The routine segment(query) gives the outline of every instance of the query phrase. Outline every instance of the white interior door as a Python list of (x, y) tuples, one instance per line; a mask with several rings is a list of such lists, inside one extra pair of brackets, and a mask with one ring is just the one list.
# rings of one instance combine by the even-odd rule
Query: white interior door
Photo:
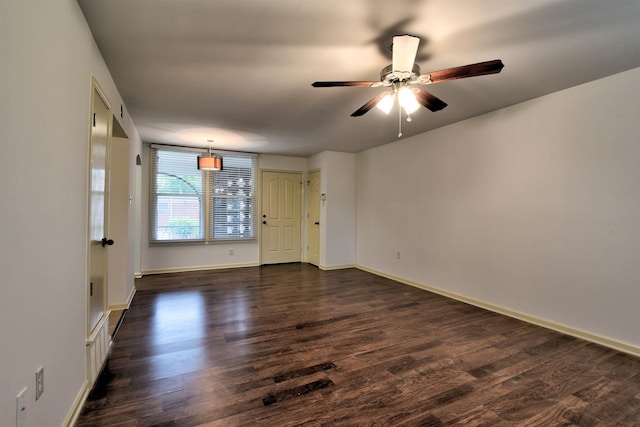
[(314, 265), (319, 266), (320, 258), (320, 220), (321, 174), (318, 169), (317, 171), (313, 171), (309, 174), (308, 191), (308, 198), (307, 202), (308, 210), (307, 233), (307, 261)]
[(301, 186), (302, 174), (295, 172), (279, 172), (263, 171), (261, 176), (262, 188), (261, 239), (261, 256), (262, 264), (301, 262)]
[(107, 307), (107, 292), (106, 285), (107, 265), (108, 227), (109, 197), (109, 144), (111, 133), (111, 123), (112, 117), (110, 103), (94, 81), (92, 96), (90, 147), (89, 208), (89, 269), (88, 298), (88, 332), (91, 333), (100, 320), (105, 314)]
[(127, 301), (130, 285), (132, 286), (133, 276), (129, 269), (129, 250), (128, 246), (129, 236), (129, 208), (132, 201), (129, 192), (129, 139), (113, 136), (110, 141), (109, 184), (109, 208), (108, 225), (109, 237), (116, 243), (108, 249), (108, 271), (107, 275), (108, 281), (108, 308), (120, 307)]

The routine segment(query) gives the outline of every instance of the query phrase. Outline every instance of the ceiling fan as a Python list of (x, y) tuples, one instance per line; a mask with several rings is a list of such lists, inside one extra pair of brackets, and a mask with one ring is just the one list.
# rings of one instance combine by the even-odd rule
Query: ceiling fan
[(376, 106), (388, 114), (397, 99), (399, 104), (405, 111), (407, 115), (407, 121), (411, 121), (410, 114), (418, 110), (421, 105), (433, 112), (441, 110), (448, 105), (444, 102), (424, 89), (413, 85), (427, 85), (457, 79), (499, 73), (505, 65), (499, 59), (451, 68), (420, 75), (420, 67), (414, 63), (420, 41), (418, 37), (407, 35), (393, 37), (392, 54), (392, 64), (382, 69), (380, 73), (380, 81), (320, 81), (312, 83), (312, 87), (391, 87), (390, 91), (384, 92), (374, 97), (353, 113), (352, 117), (362, 116)]

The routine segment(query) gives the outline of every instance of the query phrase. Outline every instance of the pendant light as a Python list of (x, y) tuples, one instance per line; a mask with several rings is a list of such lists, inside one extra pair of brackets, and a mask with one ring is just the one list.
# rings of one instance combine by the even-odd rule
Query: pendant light
[(223, 161), (222, 157), (218, 155), (212, 154), (210, 147), (207, 153), (197, 157), (197, 167), (199, 170), (218, 171), (223, 170)]

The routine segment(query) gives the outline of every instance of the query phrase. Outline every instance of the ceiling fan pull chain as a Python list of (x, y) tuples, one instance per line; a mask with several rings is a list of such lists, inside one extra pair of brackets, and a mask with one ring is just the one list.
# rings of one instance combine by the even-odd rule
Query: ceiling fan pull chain
[(399, 104), (398, 106), (398, 117), (399, 129), (398, 138), (401, 138), (402, 136), (402, 108)]

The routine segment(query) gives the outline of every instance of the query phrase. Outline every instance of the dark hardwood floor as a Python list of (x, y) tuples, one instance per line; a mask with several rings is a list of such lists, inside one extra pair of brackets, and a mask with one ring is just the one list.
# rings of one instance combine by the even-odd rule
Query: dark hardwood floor
[(322, 271), (303, 263), (200, 272), (146, 276), (136, 283), (138, 290), (116, 337), (109, 363), (85, 405), (77, 426), (430, 426), (453, 425), (486, 426), (640, 426), (640, 359), (635, 357), (461, 303), (355, 269)]

